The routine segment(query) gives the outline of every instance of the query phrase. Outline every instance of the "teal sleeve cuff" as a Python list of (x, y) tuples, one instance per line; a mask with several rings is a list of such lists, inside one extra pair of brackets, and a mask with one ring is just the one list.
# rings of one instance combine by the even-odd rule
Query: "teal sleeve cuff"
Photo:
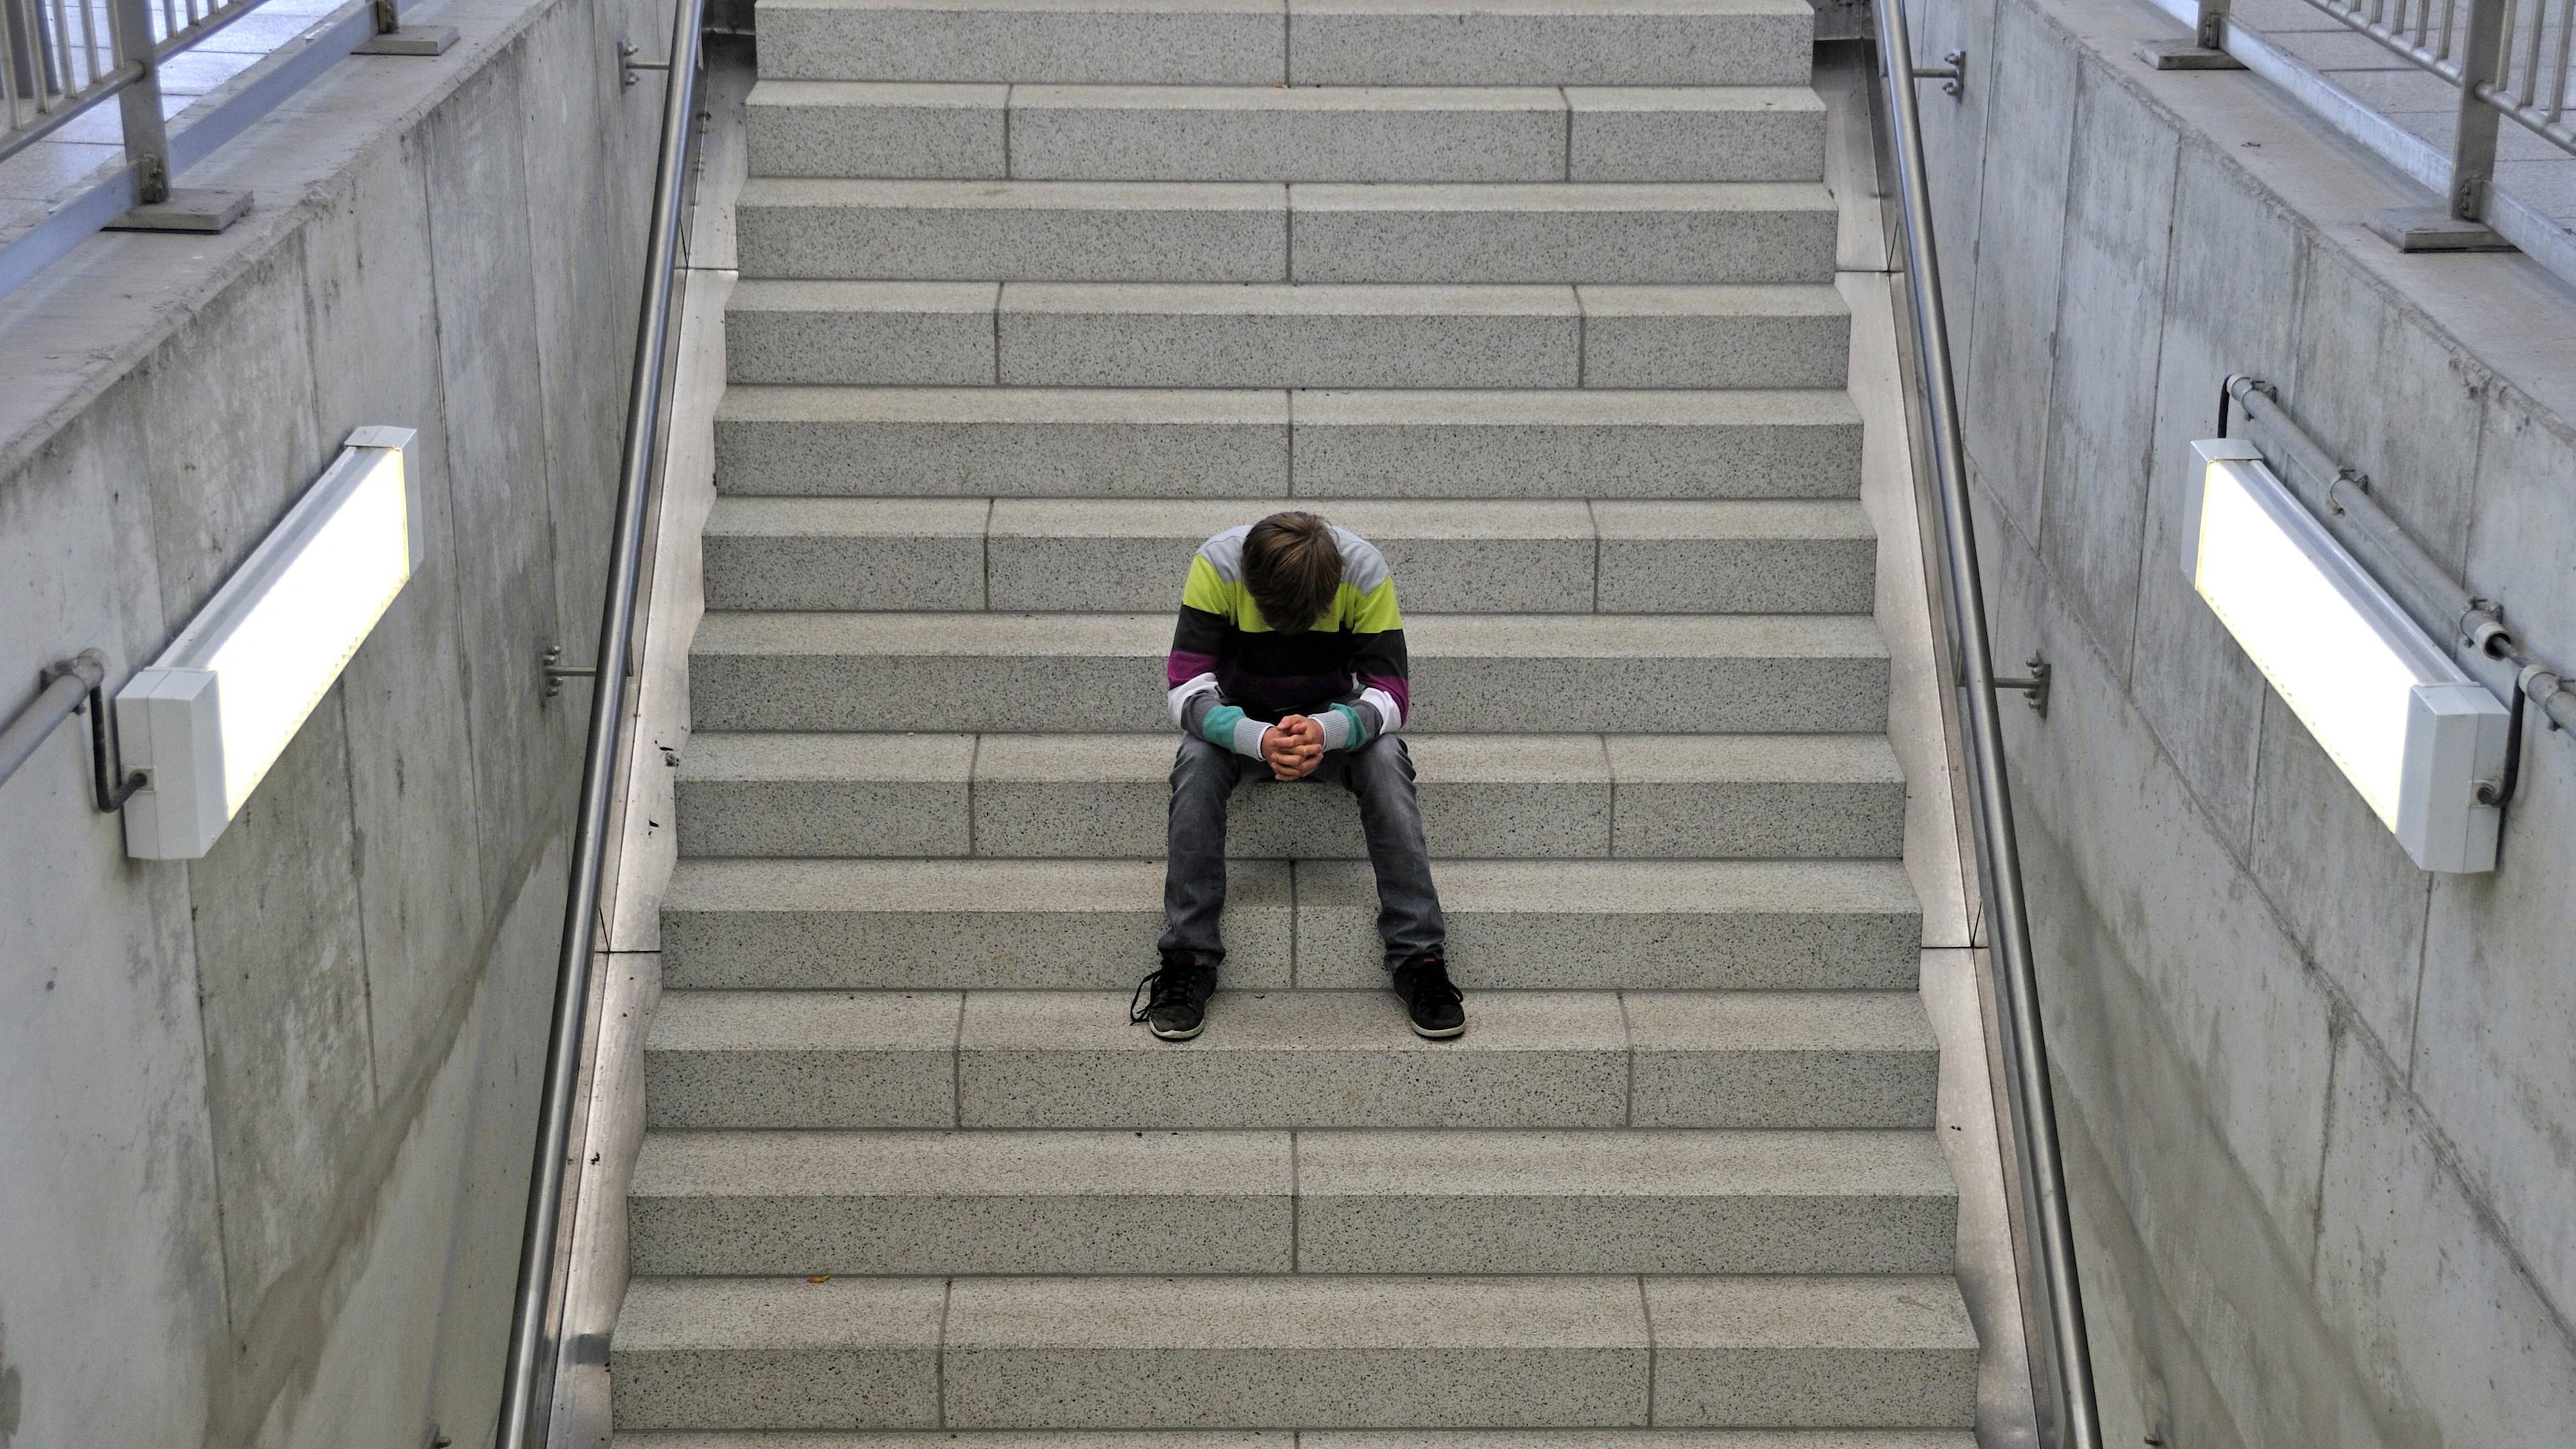
[(1369, 716), (1350, 704), (1336, 703), (1329, 706), (1321, 721), (1324, 732), (1324, 747), (1328, 750), (1361, 748), (1372, 739)]

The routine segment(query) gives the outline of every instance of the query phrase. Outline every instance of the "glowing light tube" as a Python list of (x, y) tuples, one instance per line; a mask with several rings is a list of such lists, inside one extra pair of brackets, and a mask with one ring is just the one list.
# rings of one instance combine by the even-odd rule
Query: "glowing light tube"
[(423, 560), (420, 505), (409, 457), (414, 430), (367, 426), (352, 433), (338, 458), (153, 664), (137, 673), (115, 696), (124, 763), (148, 777), (124, 808), (127, 854), (144, 860), (201, 858), (241, 809)]
[(2463, 671), (2285, 488), (2251, 445), (2237, 439), (2194, 442), (2199, 475), (2187, 496), (2183, 564), (2198, 594), (2421, 869), (2473, 873), (2493, 869), (2499, 812), (2475, 801), (2477, 783), (2501, 774), (2508, 715), (2503, 705)]

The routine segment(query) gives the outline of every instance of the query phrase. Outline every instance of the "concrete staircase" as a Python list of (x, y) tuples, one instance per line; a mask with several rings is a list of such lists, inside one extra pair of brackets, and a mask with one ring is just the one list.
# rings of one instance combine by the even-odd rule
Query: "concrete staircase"
[[(1318, 1449), (1618, 1447), (1653, 1425), (1734, 1428), (1733, 1449), (1967, 1449), (1978, 1349), (1952, 1277), (1957, 1199), (1933, 1135), (1936, 1047), (1915, 989), (1921, 926), (1900, 857), (1905, 788), (1884, 733), (1888, 686), (1860, 470), (1805, 0), (762, 0), (713, 511), (657, 1011), (644, 1065), (648, 1134), (630, 1196), (633, 1280), (611, 1354), (620, 1443), (676, 1449), (857, 1445), (795, 1431), (1175, 1430), (1194, 1449), (1311, 1429)], [(1175, 1047), (1126, 1024), (1127, 990), (1153, 963), (1170, 735), (1159, 668), (1190, 547), (1292, 500), (1374, 538), (1394, 563), (1416, 666), (1412, 746), (1472, 1029), (1452, 1044), (1412, 1038), (1376, 967), (1373, 891), (1349, 800), (1328, 788), (1250, 788), (1236, 805), (1229, 959), (1206, 1037)]]

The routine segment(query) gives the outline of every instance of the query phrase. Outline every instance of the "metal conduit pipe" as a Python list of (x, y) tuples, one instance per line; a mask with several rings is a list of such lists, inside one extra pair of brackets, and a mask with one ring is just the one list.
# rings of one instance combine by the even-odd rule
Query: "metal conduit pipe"
[(2036, 1259), (2056, 1385), (2058, 1442), (2062, 1449), (2102, 1449), (2102, 1438), (2057, 1127), (2000, 723), (1996, 675), (1987, 627), (1961, 429), (1950, 360), (1915, 86), (1917, 79), (1902, 0), (1875, 0), (1880, 58), (1900, 200), (1906, 262), (1938, 497), (1952, 619), (1966, 677), (1966, 750), (1980, 880), (2004, 1016), (2002, 1038), (2019, 1131), (2015, 1134), (2036, 1238)]
[(2373, 495), (2366, 476), (2340, 462), (2281, 405), (2276, 388), (2260, 379), (2237, 373), (2225, 380), (2220, 431), (2225, 434), (2225, 404), (2231, 399), (2254, 422), (2274, 434), (2290, 466), (2278, 471), (2284, 482), (2334, 532), (2348, 536), (2382, 564), (2374, 573), (2431, 634), (2455, 639), (2468, 652), (2464, 665), (2509, 701), (2522, 695), (2561, 731), (2576, 730), (2576, 686), (2529, 655), (2503, 619), (2501, 607), (2460, 583)]
[(0, 729), (0, 783), (4, 783), (64, 720), (77, 711), (103, 678), (103, 665), (96, 651), (86, 651), (77, 658), (56, 665), (35, 700)]
[(577, 823), (529, 1197), (509, 1336), (496, 1449), (526, 1449), (545, 1440), (539, 1397), (541, 1369), (549, 1362), (547, 1322), (591, 980), (603, 862), (624, 714), (626, 671), (614, 664), (629, 657), (664, 388), (674, 274), (684, 212), (686, 171), (695, 127), (704, 0), (675, 0), (649, 238), (621, 458), (621, 474), (599, 635)]

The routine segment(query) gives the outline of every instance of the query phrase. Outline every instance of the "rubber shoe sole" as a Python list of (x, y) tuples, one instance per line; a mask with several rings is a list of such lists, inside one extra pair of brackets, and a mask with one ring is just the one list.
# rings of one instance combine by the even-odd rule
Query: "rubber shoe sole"
[(1200, 1022), (1184, 1030), (1168, 1030), (1150, 1022), (1146, 1023), (1151, 1034), (1159, 1040), (1174, 1042), (1181, 1042), (1195, 1039), (1205, 1031), (1205, 1021), (1203, 1017)]
[(1412, 1021), (1408, 1015), (1408, 1023), (1415, 1035), (1428, 1040), (1443, 1040), (1454, 1039), (1463, 1035), (1467, 1028), (1463, 1020), (1456, 1026), (1444, 1029), (1427, 1028)]

